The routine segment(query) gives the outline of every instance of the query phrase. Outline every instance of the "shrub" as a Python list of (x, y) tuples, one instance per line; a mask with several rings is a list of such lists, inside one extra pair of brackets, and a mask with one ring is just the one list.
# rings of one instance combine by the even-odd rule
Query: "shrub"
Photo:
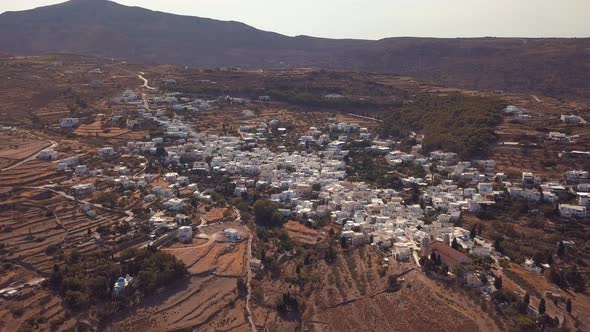
[(261, 226), (270, 227), (276, 227), (281, 226), (283, 221), (283, 217), (278, 210), (276, 204), (268, 200), (257, 200), (253, 207), (255, 218), (256, 223)]
[(401, 288), (401, 286), (398, 281), (396, 276), (392, 275), (388, 277), (387, 289), (386, 290), (387, 292), (392, 293), (399, 291)]
[(78, 311), (84, 309), (88, 306), (88, 296), (82, 292), (78, 291), (68, 291), (65, 293), (64, 300), (65, 304), (71, 309), (75, 311)]

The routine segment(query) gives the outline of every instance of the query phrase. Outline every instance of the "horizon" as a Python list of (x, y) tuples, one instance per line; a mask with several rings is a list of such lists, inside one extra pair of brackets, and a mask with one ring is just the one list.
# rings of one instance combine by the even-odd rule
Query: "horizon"
[[(567, 5), (560, 5), (556, 2), (537, 3), (533, 0), (523, 0), (517, 3), (506, 0), (500, 0), (492, 3), (482, 0), (450, 0), (443, 3), (436, 0), (420, 0), (416, 1), (402, 0), (391, 1), (385, 0), (373, 0), (371, 7), (358, 0), (328, 0), (318, 3), (307, 0), (296, 2), (277, 1), (265, 4), (264, 0), (256, 0), (245, 3), (238, 0), (202, 0), (197, 2), (185, 0), (169, 0), (164, 3), (153, 0), (119, 0), (114, 2), (128, 6), (135, 6), (162, 12), (180, 15), (201, 17), (227, 21), (238, 21), (262, 30), (275, 32), (289, 36), (303, 35), (317, 37), (339, 39), (363, 39), (374, 40), (399, 37), (438, 38), (586, 38), (590, 37), (590, 25), (586, 23), (585, 13), (590, 12), (590, 3), (585, 0), (569, 0)], [(0, 4), (0, 14), (9, 11), (21, 11), (66, 2), (62, 0), (23, 0), (16, 3)], [(327, 21), (324, 17), (328, 15), (332, 15)], [(308, 11), (314, 5), (315, 11)], [(336, 12), (334, 6), (340, 6)], [(289, 10), (285, 10), (285, 6), (289, 6)], [(506, 8), (512, 9), (506, 13)], [(547, 24), (550, 20), (554, 24)]]

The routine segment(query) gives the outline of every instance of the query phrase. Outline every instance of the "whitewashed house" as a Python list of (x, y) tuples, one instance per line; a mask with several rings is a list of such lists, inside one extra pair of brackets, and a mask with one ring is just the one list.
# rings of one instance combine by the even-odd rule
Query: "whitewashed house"
[(478, 183), (477, 188), (479, 193), (483, 196), (494, 193), (493, 192), (493, 185), (490, 183), (485, 183), (481, 182), (483, 183)]
[(106, 158), (115, 156), (116, 154), (114, 147), (102, 147), (97, 150), (98, 155), (102, 158)]
[(163, 206), (166, 210), (171, 211), (177, 211), (181, 210), (184, 206), (185, 204), (183, 200), (181, 199), (176, 198), (172, 198), (164, 202)]
[(77, 167), (76, 165), (74, 172), (78, 175), (83, 175), (87, 170), (87, 166), (85, 165), (78, 165)]
[(540, 267), (535, 263), (533, 259), (526, 259), (524, 263), (523, 262), (523, 266), (526, 270), (540, 274), (542, 271), (541, 267)]
[(187, 243), (188, 243), (192, 241), (193, 233), (192, 227), (188, 226), (182, 226), (178, 228), (177, 238), (180, 242)]
[(582, 181), (586, 181), (590, 180), (590, 172), (586, 171), (578, 170), (574, 170), (570, 171), (567, 171), (565, 175), (566, 175), (566, 181), (576, 183)]
[(51, 161), (52, 160), (56, 160), (58, 157), (58, 152), (52, 149), (47, 149), (40, 151), (37, 157), (38, 159)]
[(77, 127), (79, 124), (80, 123), (79, 118), (75, 118), (70, 117), (66, 118), (63, 118), (60, 122), (60, 127), (68, 129)]
[(587, 216), (587, 208), (588, 207), (584, 206), (565, 204), (559, 204), (559, 211), (561, 216), (566, 218), (573, 217), (578, 217), (583, 218)]
[(87, 195), (91, 193), (95, 190), (95, 188), (94, 184), (90, 183), (86, 183), (88, 184), (79, 184), (72, 187), (72, 189), (77, 196), (82, 196)]
[(241, 238), (240, 234), (236, 229), (232, 228), (229, 228), (224, 230), (224, 234), (229, 241), (235, 242), (239, 241)]

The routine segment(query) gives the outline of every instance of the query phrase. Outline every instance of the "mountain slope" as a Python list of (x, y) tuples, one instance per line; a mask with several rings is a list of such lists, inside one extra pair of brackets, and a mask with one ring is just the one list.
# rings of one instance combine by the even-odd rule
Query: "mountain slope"
[(491, 38), (469, 39), (394, 38), (376, 41), (360, 40), (338, 40), (303, 36), (291, 37), (256, 29), (242, 23), (176, 15), (125, 6), (105, 0), (73, 0), (65, 3), (19, 12), (7, 12), (0, 15), (0, 51), (22, 54), (57, 53), (69, 53), (121, 58), (136, 62), (181, 64), (208, 67), (231, 66), (250, 68), (277, 68), (306, 66), (396, 73), (458, 86), (482, 89), (500, 89), (538, 92), (553, 95), (565, 95), (590, 96), (590, 39), (499, 39)]

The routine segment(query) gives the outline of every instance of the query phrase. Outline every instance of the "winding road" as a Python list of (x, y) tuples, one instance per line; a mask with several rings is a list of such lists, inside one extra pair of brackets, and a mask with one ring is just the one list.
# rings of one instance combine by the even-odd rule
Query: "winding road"
[(139, 78), (144, 82), (142, 86), (142, 87), (146, 88), (150, 90), (156, 90), (156, 88), (149, 86), (149, 81), (142, 75), (146, 75), (145, 74), (144, 72), (139, 72), (138, 77)]
[(126, 222), (130, 222), (135, 217), (134, 214), (131, 210), (123, 211), (119, 211), (102, 206), (104, 205), (88, 202), (90, 201), (80, 200), (73, 196), (61, 191), (50, 188), (54, 185), (46, 185), (44, 186), (40, 186), (36, 187), (32, 186), (20, 186), (16, 188), (32, 189), (41, 190), (45, 190), (50, 191), (55, 194), (59, 195), (67, 199), (78, 203), (85, 204), (92, 206), (96, 208), (105, 210), (116, 213), (123, 213), (127, 215)]

